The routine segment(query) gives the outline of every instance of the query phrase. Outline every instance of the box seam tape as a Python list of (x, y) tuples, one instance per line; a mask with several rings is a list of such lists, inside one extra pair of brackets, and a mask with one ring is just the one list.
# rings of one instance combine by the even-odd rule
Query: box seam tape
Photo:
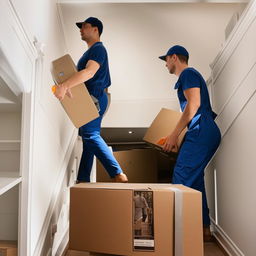
[[(183, 222), (181, 221), (183, 216), (183, 195), (184, 191), (180, 189), (169, 187), (171, 188), (166, 188), (174, 192), (174, 256), (182, 256), (184, 252), (183, 251), (183, 243), (182, 245), (183, 237)], [(148, 189), (152, 189), (153, 191), (155, 190), (149, 187), (148, 188)]]
[(169, 188), (175, 193), (174, 200), (174, 206), (175, 210), (174, 217), (174, 229), (175, 227), (174, 236), (174, 255), (177, 256), (182, 256), (183, 254), (183, 247), (182, 243), (183, 239), (183, 224), (182, 220), (183, 214), (183, 191), (177, 188)]

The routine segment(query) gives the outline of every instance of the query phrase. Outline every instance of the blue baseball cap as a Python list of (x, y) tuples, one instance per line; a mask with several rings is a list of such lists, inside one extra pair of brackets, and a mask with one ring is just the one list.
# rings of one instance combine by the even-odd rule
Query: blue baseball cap
[(88, 23), (92, 25), (92, 27), (97, 27), (99, 32), (99, 35), (101, 35), (103, 30), (103, 26), (102, 22), (98, 19), (94, 17), (90, 17), (88, 18), (83, 22), (78, 22), (76, 23), (77, 27), (81, 29), (81, 28), (84, 23)]
[(166, 54), (167, 55), (160, 56), (158, 57), (162, 60), (166, 61), (166, 57), (169, 56), (173, 55), (173, 54), (186, 56), (187, 57), (189, 58), (189, 54), (187, 50), (182, 46), (178, 45), (174, 45), (176, 46), (171, 47)]

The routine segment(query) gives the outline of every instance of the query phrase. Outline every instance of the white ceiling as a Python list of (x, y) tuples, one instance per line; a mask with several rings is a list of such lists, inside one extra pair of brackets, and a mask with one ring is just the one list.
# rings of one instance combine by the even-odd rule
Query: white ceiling
[(228, 4), (237, 3), (246, 3), (250, 1), (248, 0), (161, 0), (155, 1), (157, 0), (59, 0), (56, 2), (61, 3), (69, 3), (73, 4), (80, 3), (230, 3)]

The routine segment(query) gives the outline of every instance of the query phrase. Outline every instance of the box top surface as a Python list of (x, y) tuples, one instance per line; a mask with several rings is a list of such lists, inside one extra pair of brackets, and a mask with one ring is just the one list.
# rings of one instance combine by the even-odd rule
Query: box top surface
[(144, 190), (161, 191), (165, 191), (169, 190), (175, 192), (175, 191), (179, 191), (193, 193), (201, 193), (198, 191), (182, 185), (177, 184), (168, 184), (148, 183), (100, 183), (95, 182), (97, 183), (82, 183), (74, 185), (71, 189), (102, 189), (123, 190)]

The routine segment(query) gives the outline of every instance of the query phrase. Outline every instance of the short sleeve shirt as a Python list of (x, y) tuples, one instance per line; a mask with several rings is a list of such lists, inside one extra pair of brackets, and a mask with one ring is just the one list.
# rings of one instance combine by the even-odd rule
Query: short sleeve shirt
[(99, 93), (99, 92), (103, 92), (105, 88), (109, 87), (111, 85), (111, 81), (109, 69), (108, 59), (108, 55), (106, 50), (102, 43), (103, 42), (97, 42), (91, 46), (82, 56), (78, 62), (77, 67), (78, 71), (84, 70), (89, 60), (93, 60), (97, 62), (100, 66), (100, 67), (94, 76), (94, 77), (86, 81), (85, 83), (89, 93), (97, 97)]
[(184, 95), (184, 91), (190, 88), (200, 88), (200, 95), (201, 103), (199, 108), (194, 118), (197, 118), (203, 114), (209, 115), (215, 119), (216, 115), (212, 110), (210, 103), (209, 95), (206, 83), (202, 76), (198, 71), (193, 68), (185, 68), (180, 75), (178, 80), (175, 85), (174, 89), (177, 89), (177, 93), (180, 104), (181, 109), (183, 112), (186, 106), (187, 102), (187, 101)]

